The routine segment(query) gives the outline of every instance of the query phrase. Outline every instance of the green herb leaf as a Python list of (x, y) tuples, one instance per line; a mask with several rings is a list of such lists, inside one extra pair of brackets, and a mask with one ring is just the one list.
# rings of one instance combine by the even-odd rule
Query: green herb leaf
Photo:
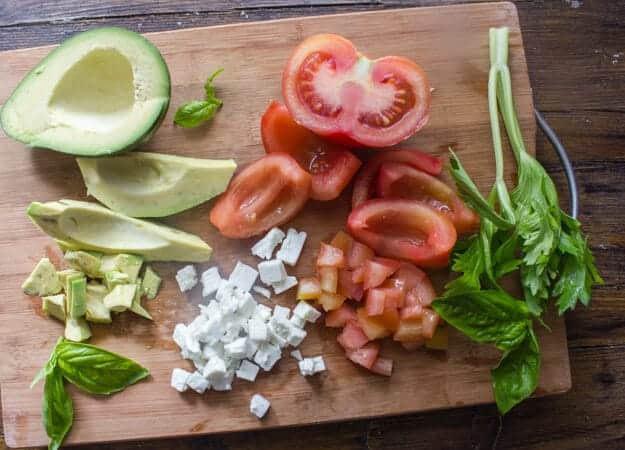
[(31, 390), (37, 383), (43, 379), (53, 371), (57, 364), (56, 346), (65, 339), (61, 336), (55, 344), (55, 348), (46, 363), (42, 368), (36, 375), (32, 381), (30, 385)]
[(496, 368), (491, 371), (496, 402), (500, 413), (505, 414), (516, 405), (531, 395), (536, 390), (540, 368), (540, 354), (536, 336), (530, 327), (523, 341), (515, 348), (505, 354)]
[(212, 99), (217, 100), (221, 104), (221, 100), (217, 99), (215, 89), (212, 84), (214, 80), (219, 74), (223, 72), (224, 68), (219, 68), (211, 75), (209, 77), (206, 82), (204, 87), (205, 91), (205, 97), (207, 101)]
[(216, 113), (222, 102), (210, 101), (192, 101), (187, 103), (186, 103), (179, 107), (175, 114), (174, 120), (175, 124), (185, 128), (191, 128), (196, 127), (206, 121), (210, 120)]
[(72, 425), (73, 421), (73, 404), (71, 398), (65, 389), (63, 375), (57, 366), (46, 377), (42, 407), (42, 420), (44, 428), (50, 439), (48, 449), (55, 450), (59, 448)]
[(63, 341), (57, 348), (58, 360), (58, 366), (67, 380), (81, 389), (90, 393), (106, 395), (119, 391), (145, 378), (150, 374), (148, 370), (132, 360), (92, 345), (67, 341)]

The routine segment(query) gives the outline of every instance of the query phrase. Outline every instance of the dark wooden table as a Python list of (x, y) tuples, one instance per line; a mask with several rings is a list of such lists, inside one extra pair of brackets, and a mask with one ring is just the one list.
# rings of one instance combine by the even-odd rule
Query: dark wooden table
[[(582, 220), (606, 284), (595, 291), (591, 308), (569, 313), (566, 317), (573, 383), (572, 391), (560, 396), (529, 400), (500, 420), (494, 406), (470, 407), (423, 414), (301, 428), (173, 440), (94, 446), (90, 449), (258, 449), (448, 449), (625, 449), (625, 304), (622, 300), (625, 287), (625, 162), (625, 0), (517, 0), (536, 107), (541, 110), (566, 145), (573, 160), (579, 181)], [(219, 0), (192, 1), (140, 0), (0, 0), (0, 50), (57, 43), (79, 31), (102, 25), (117, 25), (144, 32), (309, 15), (402, 7), (462, 3), (454, 0), (258, 0), (249, 1)], [(537, 155), (557, 182), (566, 203), (566, 184), (559, 162), (545, 138), (540, 134), (537, 138)], [(0, 450), (6, 449), (0, 428)]]

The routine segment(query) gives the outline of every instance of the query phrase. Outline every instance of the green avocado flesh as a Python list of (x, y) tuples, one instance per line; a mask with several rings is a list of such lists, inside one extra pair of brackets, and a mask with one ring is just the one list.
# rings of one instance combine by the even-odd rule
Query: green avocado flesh
[(34, 202), (29, 205), (27, 213), (31, 219), (40, 229), (53, 238), (87, 250), (93, 250), (105, 253), (129, 253), (143, 256), (146, 261), (171, 261), (202, 262), (210, 260), (212, 249), (199, 237), (176, 229), (143, 220), (135, 219), (113, 211), (94, 203), (70, 200), (61, 200), (47, 203)]
[(237, 166), (233, 159), (215, 160), (184, 157), (154, 153), (131, 152), (127, 154), (113, 157), (93, 158), (76, 158), (89, 193), (111, 209), (133, 217), (161, 217), (171, 215), (195, 206), (208, 200), (225, 191)]
[(22, 290), (29, 295), (36, 295), (45, 296), (55, 294), (61, 291), (63, 285), (54, 266), (48, 258), (42, 258), (22, 285)]
[(148, 139), (160, 123), (168, 108), (170, 95), (170, 78), (167, 66), (157, 48), (141, 35), (121, 28), (104, 27), (77, 34), (53, 50), (21, 81), (0, 111), (0, 124), (8, 136), (33, 147), (47, 148), (70, 154), (89, 156), (107, 155), (130, 149)]

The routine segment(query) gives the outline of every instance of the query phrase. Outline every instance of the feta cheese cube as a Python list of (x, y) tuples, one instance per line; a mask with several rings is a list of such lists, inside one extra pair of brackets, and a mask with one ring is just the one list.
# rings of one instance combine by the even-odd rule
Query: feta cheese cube
[(210, 386), (209, 381), (205, 378), (197, 371), (189, 376), (186, 381), (187, 386), (192, 389), (199, 394), (203, 394)]
[(174, 368), (172, 372), (171, 381), (171, 386), (179, 392), (184, 392), (188, 389), (187, 381), (191, 375), (191, 373), (183, 369), (178, 368)]
[(326, 366), (322, 356), (317, 356), (312, 358), (314, 367), (314, 373), (317, 373), (322, 372), (326, 370)]
[(231, 322), (225, 330), (225, 333), (221, 336), (220, 341), (226, 344), (232, 343), (234, 341), (240, 336), (240, 330), (241, 328), (239, 324)]
[(187, 359), (192, 359), (200, 355), (201, 351), (200, 342), (194, 337), (191, 334), (187, 334), (185, 341), (185, 352), (191, 357)]
[(242, 359), (246, 357), (247, 351), (247, 337), (239, 337), (232, 342), (228, 344), (224, 345), (225, 355), (230, 358), (238, 359)]
[(269, 409), (271, 404), (266, 398), (259, 394), (254, 394), (250, 402), (250, 412), (254, 415), (259, 419), (262, 419), (266, 414)]
[(228, 280), (222, 280), (219, 284), (218, 288), (215, 295), (216, 300), (221, 303), (231, 300), (234, 294), (235, 285)]
[(304, 328), (306, 321), (305, 319), (295, 314), (294, 313), (290, 319), (291, 324), (295, 327), (300, 328)]
[(241, 318), (247, 319), (252, 316), (256, 308), (257, 303), (249, 292), (241, 291), (237, 290), (235, 293), (238, 301), (238, 309), (237, 313)]
[(258, 264), (258, 270), (260, 277), (261, 281), (265, 284), (269, 285), (283, 281), (287, 277), (287, 273), (283, 262), (278, 259), (273, 259), (275, 260), (265, 261)]
[(253, 289), (253, 291), (259, 294), (268, 299), (271, 297), (271, 292), (270, 290), (260, 286), (255, 286), (251, 289)]
[(192, 265), (187, 265), (178, 271), (175, 277), (178, 284), (181, 292), (185, 292), (190, 290), (197, 285), (198, 281), (197, 273), (195, 267)]
[(215, 300), (211, 300), (207, 305), (199, 305), (200, 310), (202, 315), (209, 319), (215, 317), (219, 318), (220, 321), (222, 315), (221, 311), (221, 307), (219, 303)]
[(258, 276), (258, 272), (253, 268), (239, 261), (231, 273), (229, 279), (229, 281), (237, 287), (244, 291), (249, 292), (256, 281)]
[(266, 322), (271, 318), (272, 312), (271, 308), (263, 304), (258, 303), (260, 304), (257, 304), (255, 314), (254, 312), (255, 317), (260, 319)]
[(200, 279), (203, 287), (202, 294), (203, 297), (207, 297), (211, 295), (217, 291), (219, 284), (222, 279), (220, 275), (217, 267), (211, 267), (202, 273)]
[(290, 323), (288, 320), (276, 318), (272, 318), (267, 327), (268, 332), (270, 341), (281, 348), (285, 348), (288, 343), (288, 339), (290, 330)]
[(243, 379), (252, 382), (254, 382), (260, 369), (257, 365), (247, 360), (243, 360), (239, 368), (236, 372), (237, 378)]
[(309, 376), (314, 375), (314, 362), (312, 358), (304, 358), (303, 360), (299, 361), (298, 365), (300, 372), (302, 376)]
[[(214, 316), (200, 324), (194, 328), (193, 332), (193, 336), (198, 342), (205, 343), (210, 343), (214, 342), (218, 340), (223, 336), (224, 332), (222, 327), (222, 323), (221, 316)], [(206, 317), (204, 316), (198, 316), (201, 317)]]
[(286, 237), (282, 243), (280, 250), (276, 254), (277, 258), (292, 266), (295, 266), (300, 256), (307, 237), (306, 232), (298, 232), (294, 229), (290, 228), (287, 233)]
[(211, 382), (218, 381), (224, 377), (226, 373), (226, 365), (224, 360), (217, 356), (213, 356), (215, 357), (210, 358), (206, 365), (202, 374), (206, 378)]
[(259, 342), (248, 338), (247, 345), (246, 357), (252, 359), (255, 354), (257, 351), (259, 346)]
[(282, 242), (285, 236), (284, 232), (278, 228), (272, 228), (265, 236), (252, 247), (251, 252), (254, 255), (262, 259), (271, 259), (276, 246)]
[(187, 329), (186, 325), (180, 323), (176, 325), (172, 336), (174, 341), (179, 347), (183, 351), (186, 347), (186, 343)]
[(272, 284), (273, 289), (275, 294), (278, 295), (292, 288), (298, 284), (298, 279), (294, 276), (288, 276), (283, 280)]
[(301, 351), (296, 349), (297, 350), (291, 351), (290, 355), (295, 359), (300, 362), (303, 358)]
[(303, 329), (291, 326), (288, 334), (287, 341), (291, 346), (296, 347), (301, 344), (307, 335), (307, 332)]
[(197, 357), (197, 356), (192, 359), (191, 359), (193, 363), (197, 370), (201, 372), (204, 368), (207, 362), (207, 359), (205, 359), (202, 357)]
[(220, 342), (215, 342), (217, 343), (205, 344), (202, 348), (202, 358), (206, 360), (210, 360), (211, 358), (216, 357), (223, 359), (225, 353), (223, 344)]
[(262, 343), (259, 347), (254, 357), (254, 362), (261, 367), (264, 371), (270, 371), (275, 364), (281, 357), (281, 351), (279, 347), (275, 345), (268, 343)]
[(276, 305), (273, 310), (272, 318), (273, 317), (274, 318), (288, 320), (291, 312), (290, 308), (279, 305)]
[(304, 301), (300, 301), (294, 309), (292, 313), (304, 319), (309, 322), (314, 323), (321, 316), (321, 312), (320, 312), (315, 308), (308, 303)]
[(259, 341), (263, 341), (267, 340), (268, 335), (267, 334), (267, 327), (264, 321), (256, 318), (251, 318), (248, 323), (248, 335), (251, 340)]
[(224, 376), (219, 378), (214, 381), (211, 381), (211, 386), (213, 390), (218, 391), (228, 391), (232, 389), (231, 385), (234, 377), (234, 370), (228, 370), (224, 375)]

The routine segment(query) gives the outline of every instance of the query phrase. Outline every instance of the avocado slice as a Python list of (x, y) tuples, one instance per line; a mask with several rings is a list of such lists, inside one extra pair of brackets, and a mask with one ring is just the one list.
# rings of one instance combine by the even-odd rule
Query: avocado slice
[(160, 123), (168, 108), (170, 96), (170, 78), (167, 66), (155, 46), (142, 36), (129, 30), (111, 27), (102, 27), (75, 35), (50, 52), (18, 85), (0, 111), (0, 124), (8, 136), (32, 147), (41, 147), (76, 155), (90, 156), (107, 155), (130, 149), (148, 139)]
[(65, 321), (66, 317), (65, 306), (66, 298), (64, 294), (59, 294), (55, 295), (47, 296), (42, 297), (42, 308), (48, 315), (56, 318), (61, 321)]
[(63, 270), (58, 272), (59, 279), (63, 287), (64, 290), (67, 285), (67, 278), (71, 276), (76, 274), (83, 275), (83, 272), (80, 271), (75, 269), (65, 269)]
[(142, 282), (141, 283), (141, 288), (142, 294), (146, 296), (149, 299), (153, 299), (157, 296), (160, 286), (161, 282), (161, 278), (150, 266), (146, 266)]
[(104, 274), (103, 280), (105, 285), (109, 292), (113, 290), (117, 285), (128, 284), (130, 281), (128, 275), (124, 273), (117, 271), (109, 271)]
[(134, 152), (118, 156), (97, 158), (77, 158), (77, 162), (82, 174), (89, 193), (111, 209), (133, 217), (159, 217), (168, 216), (193, 207), (202, 203), (225, 191), (237, 166), (233, 159), (221, 160), (201, 159), (154, 153)]
[(65, 253), (64, 258), (70, 267), (83, 272), (88, 276), (92, 278), (98, 278), (102, 276), (100, 269), (102, 257), (101, 253), (92, 251), (74, 250), (70, 250)]
[(115, 286), (111, 292), (104, 297), (103, 301), (105, 307), (114, 312), (121, 312), (131, 308), (137, 288), (136, 284), (124, 284)]
[(21, 287), (24, 292), (29, 295), (38, 295), (43, 296), (55, 294), (61, 291), (63, 285), (60, 280), (55, 267), (48, 258), (42, 258), (37, 264), (30, 275), (24, 282)]
[(77, 274), (72, 274), (67, 277), (65, 286), (67, 305), (66, 309), (67, 311), (67, 317), (76, 318), (83, 316), (86, 311), (86, 278), (84, 274), (79, 273)]
[(107, 289), (103, 284), (91, 282), (87, 284), (86, 293), (87, 296), (86, 301), (86, 310), (85, 317), (87, 321), (98, 323), (111, 323), (112, 321), (109, 309), (104, 305), (103, 299), (108, 293)]
[(106, 272), (113, 271), (117, 270), (117, 260), (116, 262), (117, 255), (112, 255), (106, 254), (104, 255), (103, 255), (101, 260), (100, 271), (102, 275), (103, 276)]
[(140, 256), (128, 254), (119, 254), (116, 258), (116, 264), (117, 268), (120, 272), (125, 273), (128, 277), (130, 283), (135, 283), (143, 263), (143, 258)]
[(126, 216), (94, 203), (70, 200), (58, 200), (60, 201), (42, 203), (34, 202), (29, 205), (27, 213), (33, 222), (43, 231), (55, 239), (64, 241), (81, 248), (108, 253), (129, 253), (143, 256), (146, 261), (172, 261), (203, 262), (210, 259), (212, 249), (197, 236), (166, 226)]
[(149, 320), (153, 320), (151, 316), (147, 310), (145, 310), (141, 303), (142, 292), (141, 287), (142, 280), (139, 278), (137, 281), (135, 294), (130, 310), (131, 311), (136, 314)]
[(89, 326), (85, 320), (85, 319), (81, 317), (77, 318), (72, 318), (68, 317), (65, 324), (65, 331), (64, 335), (66, 339), (76, 342), (80, 342), (89, 339), (91, 336), (91, 332)]

